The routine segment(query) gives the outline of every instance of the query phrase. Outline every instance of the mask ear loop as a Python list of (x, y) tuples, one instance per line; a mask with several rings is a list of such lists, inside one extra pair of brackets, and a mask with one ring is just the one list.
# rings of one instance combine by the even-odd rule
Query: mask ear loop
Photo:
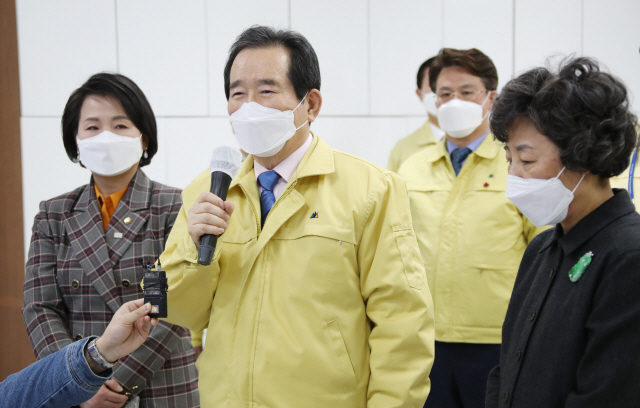
[(303, 124), (296, 128), (296, 131), (300, 129), (302, 127), (307, 123), (308, 123), (308, 120), (303, 123)]
[[(308, 94), (308, 91), (303, 97), (302, 99), (296, 107), (292, 112), (295, 112), (299, 106), (303, 103), (305, 99)], [(302, 127), (307, 123), (308, 123), (308, 118), (303, 124), (298, 127), (296, 127), (296, 131), (300, 129)], [(295, 127), (295, 124), (294, 125)]]
[(300, 101), (298, 105), (294, 108), (293, 112), (295, 112), (299, 106), (303, 103), (305, 99), (308, 94), (308, 92), (307, 92)]
[[(490, 95), (492, 91), (488, 91), (487, 94), (487, 96), (483, 102), (484, 103), (480, 106), (483, 107), (486, 102), (489, 98)], [(488, 110), (486, 114), (483, 116), (482, 121), (484, 121), (489, 114), (490, 114), (491, 110)]]
[(493, 91), (489, 90), (488, 89), (487, 96), (481, 105), (482, 106), (484, 106), (485, 102), (486, 103), (490, 96)]
[(574, 189), (573, 188), (572, 194), (575, 193), (575, 192), (583, 180), (587, 173), (584, 173), (581, 178), (579, 182)]
[[(575, 193), (575, 192), (583, 180), (587, 173), (583, 173), (582, 177), (581, 178), (576, 186), (572, 191), (572, 194)], [(563, 167), (563, 168), (560, 172), (556, 177), (558, 180), (560, 176), (564, 171), (565, 171), (566, 167)]]

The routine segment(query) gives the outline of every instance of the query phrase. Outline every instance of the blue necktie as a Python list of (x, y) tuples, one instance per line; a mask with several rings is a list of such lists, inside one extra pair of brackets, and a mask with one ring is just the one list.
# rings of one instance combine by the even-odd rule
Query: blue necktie
[(467, 147), (463, 148), (454, 149), (451, 153), (451, 159), (454, 170), (457, 177), (466, 159), (471, 152), (471, 150)]
[(261, 210), (261, 218), (262, 226), (264, 226), (265, 221), (268, 214), (275, 202), (276, 201), (273, 189), (277, 183), (281, 176), (274, 170), (272, 170), (267, 172), (263, 173), (258, 176), (258, 181), (262, 187), (262, 191), (260, 196)]

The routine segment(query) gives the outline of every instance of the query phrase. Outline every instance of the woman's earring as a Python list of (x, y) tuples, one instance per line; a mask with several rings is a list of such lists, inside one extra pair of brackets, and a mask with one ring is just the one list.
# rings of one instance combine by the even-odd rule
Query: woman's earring
[(146, 148), (143, 153), (143, 157), (146, 159), (148, 158), (148, 154)]

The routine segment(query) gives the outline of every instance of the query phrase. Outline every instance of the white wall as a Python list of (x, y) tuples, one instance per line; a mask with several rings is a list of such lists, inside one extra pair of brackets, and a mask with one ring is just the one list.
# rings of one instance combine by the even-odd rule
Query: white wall
[(547, 57), (559, 54), (594, 55), (626, 82), (633, 95), (640, 95), (640, 0), (346, 0), (17, 0), (22, 120), (23, 197), (26, 247), (38, 203), (88, 182), (89, 172), (68, 161), (61, 141), (60, 116), (69, 94), (92, 74), (103, 70), (120, 72), (132, 78), (148, 96), (158, 118), (160, 151), (145, 171), (155, 180), (183, 188), (197, 173), (206, 168), (214, 146), (235, 143), (230, 131), (221, 73), (229, 46), (240, 32), (254, 23), (299, 30), (310, 40), (320, 58), (324, 107), (313, 129), (335, 147), (363, 157), (383, 167), (394, 143), (424, 122), (423, 110), (414, 92), (416, 71), (421, 62), (443, 47), (479, 48), (493, 59), (498, 69), (501, 86), (511, 77), (531, 67), (544, 64)]

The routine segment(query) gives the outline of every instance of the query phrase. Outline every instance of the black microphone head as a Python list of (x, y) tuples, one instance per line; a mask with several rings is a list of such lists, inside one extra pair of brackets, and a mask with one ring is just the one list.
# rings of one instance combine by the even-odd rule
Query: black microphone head
[(210, 167), (211, 173), (218, 171), (222, 172), (228, 175), (233, 179), (239, 170), (242, 160), (242, 156), (239, 149), (228, 146), (221, 146), (214, 149), (210, 163)]

